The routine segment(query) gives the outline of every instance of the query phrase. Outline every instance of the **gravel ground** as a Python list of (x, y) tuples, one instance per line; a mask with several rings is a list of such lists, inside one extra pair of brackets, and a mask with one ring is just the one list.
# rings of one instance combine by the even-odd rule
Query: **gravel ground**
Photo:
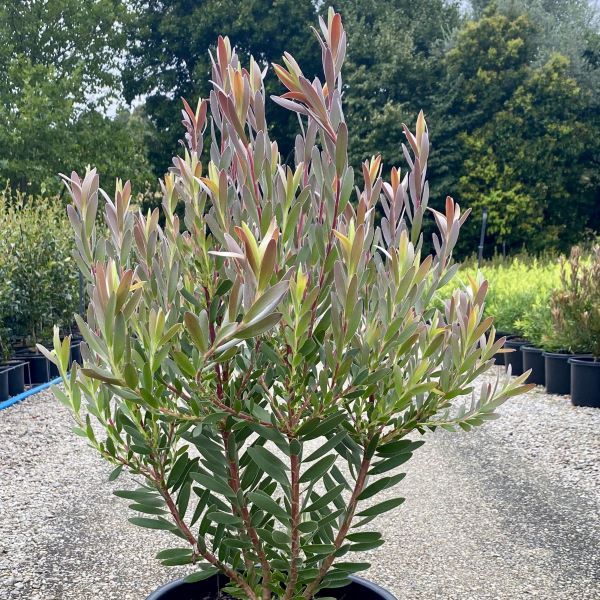
[[(374, 565), (366, 576), (390, 589), (401, 600), (449, 600), (538, 598), (552, 600), (600, 600), (600, 410), (572, 407), (567, 397), (548, 396), (539, 388), (524, 397), (514, 398), (500, 409), (503, 417), (469, 434), (435, 433), (408, 464), (401, 492), (407, 499), (403, 506), (379, 521), (388, 543), (363, 557)], [(127, 522), (126, 502), (113, 496), (106, 478), (110, 470), (81, 439), (70, 433), (69, 413), (46, 391), (0, 412), (0, 446), (3, 456), (0, 468), (0, 600), (143, 600), (155, 587), (182, 574), (180, 570), (163, 568), (152, 557), (160, 545), (162, 533), (136, 528)], [(114, 487), (125, 488), (127, 481), (119, 480)]]

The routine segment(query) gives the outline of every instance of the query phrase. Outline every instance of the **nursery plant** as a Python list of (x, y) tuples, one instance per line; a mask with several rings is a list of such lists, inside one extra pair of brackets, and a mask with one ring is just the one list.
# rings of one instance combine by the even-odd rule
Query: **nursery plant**
[(63, 202), (58, 197), (34, 196), (11, 191), (8, 185), (0, 194), (0, 320), (0, 331), (4, 325), (5, 341), (35, 347), (36, 341), (51, 340), (53, 324), (58, 324), (64, 329), (69, 329), (78, 300), (78, 270), (73, 257), (74, 244)]
[(582, 352), (591, 353), (596, 359), (600, 359), (600, 246), (595, 246), (589, 256), (585, 256), (580, 247), (572, 248), (569, 259), (562, 261), (561, 272), (561, 283), (553, 293), (551, 299), (551, 311), (553, 327), (553, 336), (561, 342), (562, 346), (573, 352)]
[[(90, 299), (86, 317), (76, 319), (84, 339), (83, 364), (68, 371), (69, 339), (55, 338), (49, 357), (57, 363), (65, 384), (54, 393), (74, 414), (77, 432), (115, 467), (111, 480), (126, 470), (137, 479), (138, 487), (115, 492), (131, 502), (132, 524), (171, 533), (173, 542), (156, 555), (165, 565), (190, 565), (190, 582), (224, 574), (230, 597), (257, 600), (306, 600), (348, 583), (348, 576), (370, 566), (355, 554), (381, 546), (385, 540), (370, 521), (404, 503), (399, 494), (381, 501), (380, 492), (400, 485), (404, 475), (396, 470), (423, 444), (422, 434), (439, 428), (468, 430), (498, 416), (493, 411), (505, 400), (528, 389), (523, 377), (477, 384), (476, 378), (487, 371), (504, 340), (495, 341), (491, 317), (483, 318), (487, 282), (474, 278), (447, 298), (441, 311), (433, 306), (434, 293), (455, 275), (452, 252), (467, 214), (448, 196), (443, 213), (430, 208), (426, 176), (430, 144), (425, 118), (420, 112), (414, 132), (405, 127), (407, 172), (393, 166), (385, 181), (378, 155), (360, 165), (363, 183), (358, 189), (347, 156), (348, 132), (343, 113), (341, 72), (347, 40), (340, 16), (331, 10), (316, 34), (322, 53), (324, 80), (309, 80), (289, 53), (274, 69), (286, 91), (272, 101), (298, 114), (300, 125), (293, 164), (284, 164), (265, 122), (264, 72), (254, 59), (244, 68), (229, 40), (220, 36), (212, 63), (212, 93), (193, 108), (185, 101), (183, 151), (162, 181), (164, 228), (159, 225), (159, 210), (144, 214), (130, 210), (131, 186), (118, 181), (112, 197), (100, 189), (96, 171), (64, 177), (73, 199), (68, 211), (75, 233), (78, 261), (87, 282)], [(423, 255), (422, 223), (431, 214), (437, 226), (431, 255)], [(108, 235), (104, 236), (96, 226), (98, 206), (103, 201)], [(182, 223), (175, 210), (181, 201), (186, 208)], [(378, 206), (382, 211), (381, 225), (375, 225)]]

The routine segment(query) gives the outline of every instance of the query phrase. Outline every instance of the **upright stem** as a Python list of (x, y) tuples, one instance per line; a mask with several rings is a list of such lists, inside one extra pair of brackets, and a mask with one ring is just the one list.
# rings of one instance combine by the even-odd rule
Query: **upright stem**
[(289, 578), (286, 587), (286, 592), (283, 600), (291, 600), (295, 595), (295, 590), (298, 578), (298, 563), (300, 551), (300, 533), (299, 529), (301, 512), (300, 511), (300, 457), (296, 454), (291, 454), (290, 459), (291, 481), (291, 552)]
[(239, 573), (229, 567), (225, 564), (218, 560), (216, 556), (207, 550), (200, 549), (197, 540), (187, 525), (183, 520), (167, 488), (163, 478), (156, 483), (159, 485), (160, 491), (175, 522), (180, 530), (185, 536), (195, 552), (221, 571), (241, 588), (246, 593), (249, 600), (259, 600), (254, 592), (247, 582), (241, 577)]
[[(370, 459), (363, 456), (363, 458), (353, 492), (349, 501), (345, 517), (334, 541), (336, 551), (341, 547), (347, 535), (352, 523), (358, 502), (358, 498), (364, 488), (370, 463)], [(332, 565), (335, 559), (335, 551), (326, 557), (321, 564), (318, 574), (314, 580), (308, 585), (302, 596), (305, 600), (310, 600), (317, 591), (320, 584)]]
[(241, 498), (240, 504), (238, 509), (232, 502), (232, 510), (241, 517), (249, 537), (258, 556), (262, 572), (262, 600), (271, 600), (270, 579), (270, 566), (258, 535), (252, 523), (248, 507), (243, 493), (237, 494), (241, 489), (238, 461), (230, 457), (229, 452), (230, 437), (231, 435), (229, 431), (223, 430), (222, 434), (230, 475), (229, 485), (236, 494), (236, 498)]

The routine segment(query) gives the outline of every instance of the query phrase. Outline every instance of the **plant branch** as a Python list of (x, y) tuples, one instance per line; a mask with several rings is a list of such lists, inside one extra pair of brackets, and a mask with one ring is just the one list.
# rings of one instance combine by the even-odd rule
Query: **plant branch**
[(241, 488), (238, 462), (237, 457), (237, 447), (235, 451), (235, 458), (232, 458), (229, 452), (229, 448), (231, 441), (231, 432), (223, 429), (221, 433), (223, 441), (230, 475), (229, 484), (231, 488), (236, 494), (236, 501), (240, 502), (238, 508), (232, 499), (232, 511), (241, 517), (247, 532), (261, 564), (262, 576), (262, 600), (270, 600), (271, 596), (271, 592), (269, 587), (271, 578), (270, 566), (258, 535), (252, 523), (245, 496)]
[(300, 551), (300, 533), (299, 529), (301, 513), (300, 508), (300, 457), (296, 454), (292, 453), (290, 457), (291, 483), (291, 548), (289, 578), (286, 587), (286, 592), (283, 600), (290, 600), (295, 597), (295, 591), (298, 578), (298, 563)]
[(172, 497), (165, 482), (164, 473), (164, 465), (161, 465), (161, 475), (156, 477), (154, 480), (168, 508), (175, 523), (193, 549), (196, 554), (203, 557), (209, 563), (224, 573), (234, 582), (242, 588), (247, 595), (249, 600), (259, 600), (252, 589), (239, 573), (229, 567), (225, 564), (218, 560), (216, 556), (207, 550), (203, 550), (198, 546), (198, 541), (182, 518)]
[[(346, 515), (342, 524), (334, 541), (334, 546), (337, 551), (342, 545), (347, 535), (352, 523), (358, 502), (358, 498), (364, 488), (370, 463), (370, 459), (363, 455), (361, 465), (353, 491), (346, 511)], [(320, 584), (332, 565), (335, 559), (335, 551), (326, 557), (323, 561), (316, 577), (307, 587), (302, 596), (305, 600), (310, 600), (317, 591)]]

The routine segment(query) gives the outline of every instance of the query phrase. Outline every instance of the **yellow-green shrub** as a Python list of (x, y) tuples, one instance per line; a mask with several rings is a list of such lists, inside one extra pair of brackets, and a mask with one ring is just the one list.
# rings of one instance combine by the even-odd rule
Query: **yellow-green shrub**
[[(484, 314), (494, 316), (495, 327), (500, 331), (525, 337), (535, 345), (552, 345), (549, 335), (552, 326), (550, 314), (550, 296), (560, 283), (560, 269), (559, 260), (555, 258), (534, 258), (527, 255), (523, 255), (508, 259), (498, 258), (484, 262), (480, 270), (489, 283), (489, 287)], [(468, 262), (460, 270), (460, 278), (456, 278), (440, 291), (440, 297), (444, 297), (445, 293), (458, 286), (465, 285), (469, 276), (476, 277), (478, 270), (476, 263)]]

